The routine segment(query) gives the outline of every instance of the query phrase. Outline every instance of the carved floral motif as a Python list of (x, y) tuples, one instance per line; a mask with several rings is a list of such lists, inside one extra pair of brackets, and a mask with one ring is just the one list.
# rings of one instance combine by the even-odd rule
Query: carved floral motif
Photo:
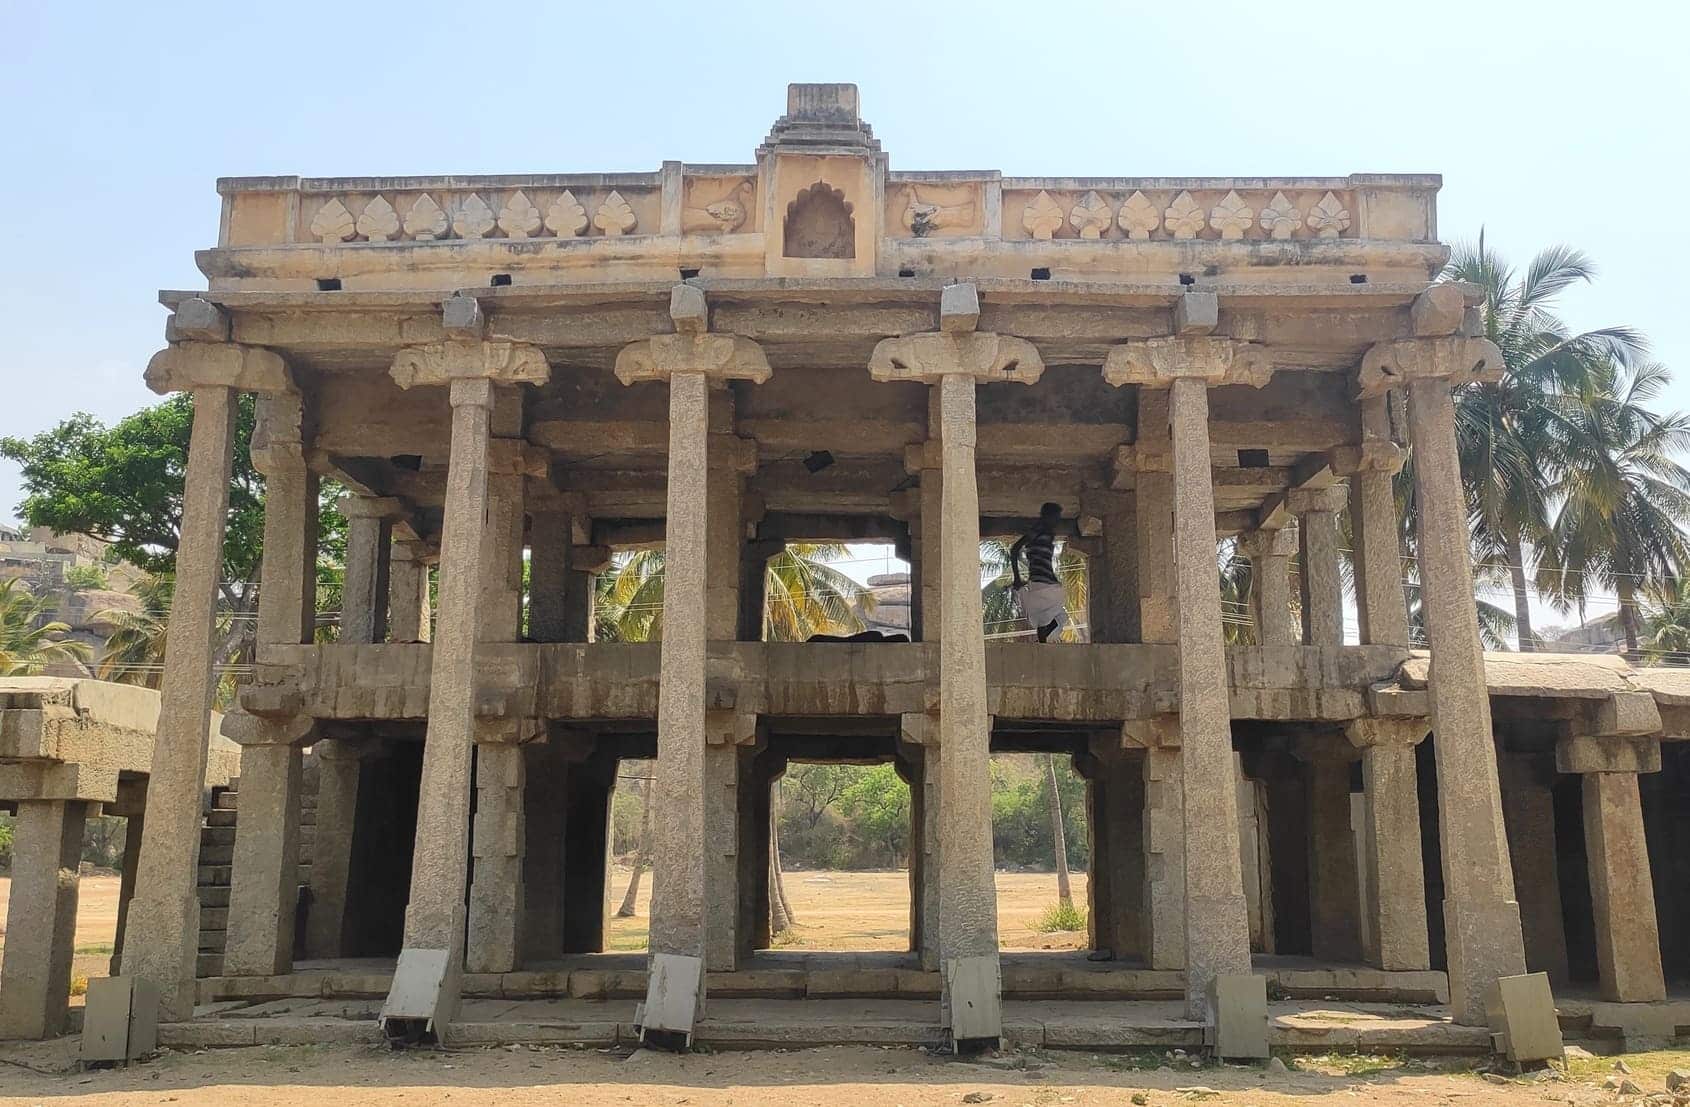
[(452, 221), (453, 230), (460, 236), (466, 238), (480, 238), (488, 235), (496, 224), (492, 210), (478, 194), (471, 193), (464, 201)]
[(1276, 192), (1270, 202), (1262, 211), (1260, 219), (1261, 228), (1274, 240), (1290, 239), (1301, 223), (1302, 212), (1281, 192)]
[(631, 232), (636, 226), (637, 218), (631, 207), (618, 191), (612, 191), (606, 198), (596, 212), (593, 219), (593, 225), (597, 227), (607, 236), (618, 236)]
[(350, 239), (355, 232), (354, 218), (339, 198), (332, 198), (317, 211), (310, 224), (310, 231), (323, 243), (337, 243)]
[(1154, 203), (1147, 198), (1142, 191), (1135, 191), (1123, 204), (1118, 217), (1119, 226), (1127, 233), (1130, 239), (1139, 240), (1148, 239), (1161, 223), (1161, 214)]
[(1023, 226), (1034, 239), (1047, 240), (1060, 228), (1064, 220), (1064, 215), (1060, 207), (1046, 191), (1042, 190), (1026, 205), (1023, 216)]
[(399, 217), (390, 202), (378, 193), (364, 208), (357, 221), (356, 231), (372, 242), (389, 240), (398, 234), (400, 227)]
[(1205, 224), (1205, 215), (1200, 205), (1194, 200), (1189, 191), (1182, 191), (1174, 199), (1164, 214), (1165, 225), (1175, 239), (1193, 239)]
[(1255, 211), (1245, 203), (1235, 189), (1228, 192), (1210, 213), (1210, 225), (1219, 232), (1223, 240), (1240, 240), (1254, 221)]
[(1316, 231), (1317, 235), (1324, 238), (1337, 237), (1350, 226), (1350, 214), (1333, 192), (1328, 191), (1310, 212), (1307, 218), (1307, 225)]
[(415, 200), (405, 215), (403, 223), (405, 232), (414, 239), (424, 241), (442, 238), (448, 230), (448, 218), (443, 210), (426, 191)]
[(1108, 203), (1094, 190), (1086, 193), (1076, 203), (1069, 214), (1069, 222), (1083, 239), (1099, 239), (1108, 228), (1113, 218), (1113, 213)]
[(583, 233), (588, 225), (588, 217), (585, 209), (577, 200), (570, 191), (564, 190), (549, 204), (543, 224), (559, 238), (576, 237)]
[(509, 237), (515, 239), (526, 238), (538, 231), (541, 226), (540, 212), (521, 189), (511, 195), (499, 213), (497, 225)]

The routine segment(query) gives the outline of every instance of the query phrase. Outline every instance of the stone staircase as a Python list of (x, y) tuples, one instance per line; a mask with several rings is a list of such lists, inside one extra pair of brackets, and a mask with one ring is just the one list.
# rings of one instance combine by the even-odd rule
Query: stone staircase
[[(238, 811), (238, 778), (232, 778), (228, 788), (215, 791), (212, 807), (202, 825), (197, 888), (201, 911), (196, 975), (201, 978), (223, 975), (232, 866)], [(316, 816), (317, 774), (314, 759), (308, 758), (302, 778), (298, 883), (302, 890), (308, 885)]]

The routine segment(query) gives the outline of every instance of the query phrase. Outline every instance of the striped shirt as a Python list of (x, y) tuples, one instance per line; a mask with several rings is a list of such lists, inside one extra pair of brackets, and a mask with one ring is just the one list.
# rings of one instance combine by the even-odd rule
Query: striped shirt
[(1054, 567), (1054, 550), (1056, 539), (1055, 533), (1039, 530), (1035, 530), (1023, 539), (1027, 559), (1029, 580), (1034, 583), (1059, 584)]

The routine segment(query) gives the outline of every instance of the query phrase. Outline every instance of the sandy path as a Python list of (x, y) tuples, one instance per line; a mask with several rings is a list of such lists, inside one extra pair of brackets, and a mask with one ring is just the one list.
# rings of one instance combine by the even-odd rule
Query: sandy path
[[(1470, 1061), (1376, 1062), (1377, 1071), (1354, 1076), (1355, 1060), (1298, 1060), (1291, 1072), (1271, 1073), (1260, 1067), (1189, 1067), (1184, 1057), (1053, 1054), (1000, 1058), (989, 1064), (951, 1062), (916, 1050), (859, 1047), (689, 1056), (528, 1048), (397, 1054), (375, 1047), (277, 1047), (174, 1054), (125, 1070), (45, 1075), (0, 1065), (0, 1103), (108, 1106), (173, 1103), (188, 1107), (333, 1103), (337, 1107), (415, 1107), (421, 1103), (510, 1107), (672, 1104), (753, 1107), (955, 1106), (965, 1100), (1018, 1107), (1124, 1107), (1137, 1094), (1156, 1107), (1190, 1103), (1284, 1107), (1360, 1103), (1516, 1107), (1554, 1102), (1581, 1105), (1616, 1102), (1599, 1088), (1609, 1063), (1600, 1059), (1576, 1065), (1571, 1076), (1491, 1084), (1472, 1071)], [(1690, 1063), (1690, 1053), (1628, 1056), (1634, 1079), (1647, 1090), (1660, 1091), (1667, 1068)], [(0, 1049), (0, 1056), (48, 1069), (66, 1066), (73, 1057), (68, 1043)], [(1214, 1096), (1181, 1090), (1213, 1089)]]

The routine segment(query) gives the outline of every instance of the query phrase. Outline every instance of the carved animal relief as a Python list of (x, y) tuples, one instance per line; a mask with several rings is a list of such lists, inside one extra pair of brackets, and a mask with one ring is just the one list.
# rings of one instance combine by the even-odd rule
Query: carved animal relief
[(973, 223), (975, 215), (975, 205), (971, 202), (948, 205), (923, 200), (915, 188), (908, 189), (908, 200), (903, 212), (902, 221), (906, 230), (914, 237), (925, 237), (935, 231), (965, 226)]
[(683, 214), (683, 230), (692, 233), (733, 233), (740, 230), (747, 222), (755, 187), (749, 180), (741, 179), (727, 194), (720, 199), (698, 207), (687, 208)]

